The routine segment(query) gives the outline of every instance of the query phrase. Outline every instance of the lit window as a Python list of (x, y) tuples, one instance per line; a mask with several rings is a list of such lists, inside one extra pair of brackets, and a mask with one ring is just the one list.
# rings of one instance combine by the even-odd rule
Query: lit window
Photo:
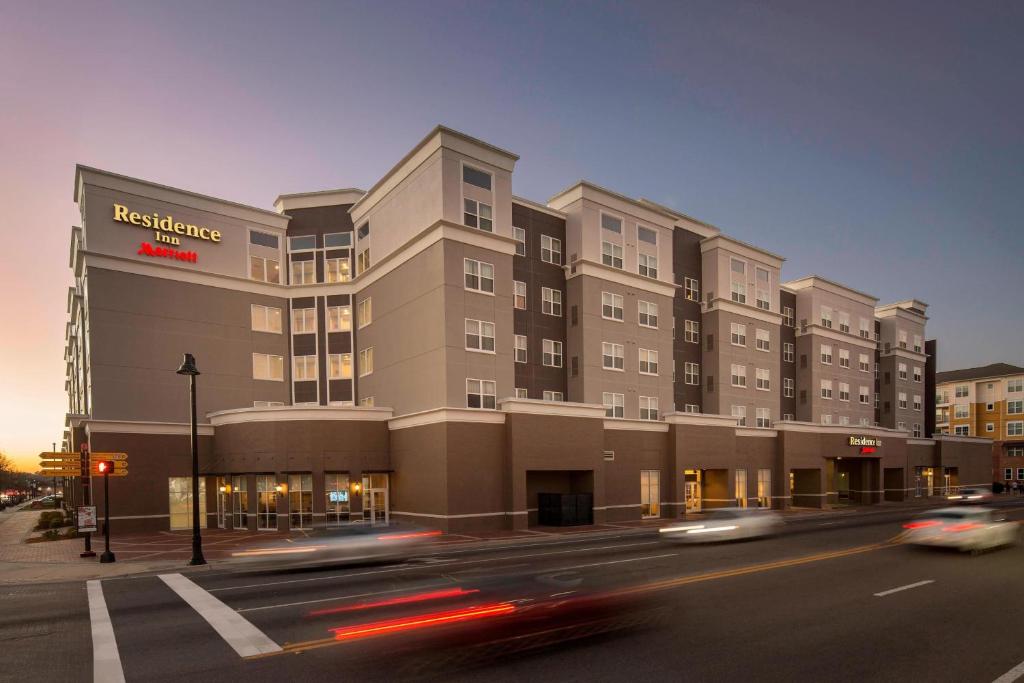
[(280, 308), (266, 306), (255, 304), (251, 304), (251, 329), (254, 331), (278, 333), (282, 332), (282, 312)]
[(329, 283), (346, 282), (351, 280), (351, 271), (349, 259), (347, 258), (329, 258), (325, 260), (326, 281)]
[(316, 310), (313, 308), (303, 308), (301, 309), (293, 309), (292, 314), (292, 331), (296, 334), (316, 333)]
[(309, 381), (317, 379), (317, 357), (312, 354), (307, 356), (295, 356), (293, 359), (293, 380), (298, 381)]
[(369, 297), (357, 303), (357, 322), (358, 328), (362, 328), (368, 325), (372, 322), (372, 299)]
[(303, 261), (291, 261), (291, 284), (296, 285), (311, 284), (316, 282), (315, 264), (314, 260), (307, 260)]
[(253, 378), (259, 380), (264, 380), (283, 381), (283, 356), (257, 353), (252, 353), (253, 365)]
[(328, 354), (329, 366), (329, 379), (352, 379), (352, 354), (346, 353), (344, 354)]
[(351, 330), (351, 306), (329, 306), (326, 310), (329, 332), (346, 332)]
[(359, 351), (359, 375), (360, 377), (372, 374), (373, 370), (373, 347), (369, 347)]
[(280, 282), (280, 274), (279, 261), (275, 259), (271, 259), (257, 256), (250, 256), (250, 278), (255, 280), (268, 282), (276, 284)]

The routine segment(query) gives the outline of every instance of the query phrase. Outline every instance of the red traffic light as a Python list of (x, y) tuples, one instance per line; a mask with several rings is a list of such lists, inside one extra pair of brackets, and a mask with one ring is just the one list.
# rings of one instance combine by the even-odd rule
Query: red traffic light
[(96, 465), (98, 473), (103, 474), (109, 474), (114, 468), (114, 461), (98, 461)]

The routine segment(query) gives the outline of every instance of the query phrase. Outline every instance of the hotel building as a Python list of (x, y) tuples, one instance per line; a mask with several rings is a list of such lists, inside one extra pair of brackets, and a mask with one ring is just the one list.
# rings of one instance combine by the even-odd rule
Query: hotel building
[(1024, 482), (1024, 368), (1002, 363), (985, 366), (937, 373), (936, 396), (936, 422), (939, 433), (992, 439), (993, 481), (1005, 483)]
[(608, 521), (663, 516), (727, 505), (824, 506), (849, 500), (867, 503), (940, 493), (944, 487), (989, 481), (988, 442), (971, 436), (929, 435), (934, 353), (923, 348), (926, 305), (915, 299), (880, 307), (874, 297), (816, 275), (782, 284), (783, 258), (673, 209), (580, 180), (542, 204), (512, 195), (515, 154), (439, 125), (372, 187), (283, 195), (264, 210), (83, 166), (76, 168), (74, 197), (82, 216), (71, 232), (66, 358), (68, 403), (64, 447), (129, 453), (130, 475), (111, 481), (112, 515), (120, 529), (183, 528), (191, 524), (188, 383), (176, 372), (184, 352), (196, 357), (203, 520), (209, 526), (260, 530), (397, 519), (452, 530), (523, 528), (538, 522), (538, 493), (576, 495), (579, 520)]

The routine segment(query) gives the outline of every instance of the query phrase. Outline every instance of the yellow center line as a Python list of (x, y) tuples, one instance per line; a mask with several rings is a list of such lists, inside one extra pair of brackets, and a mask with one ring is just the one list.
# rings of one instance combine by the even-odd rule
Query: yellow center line
[[(790, 567), (869, 552), (892, 546), (902, 542), (905, 531), (883, 542), (789, 559), (675, 578), (615, 591), (612, 595), (621, 595), (669, 589), (689, 584), (726, 578)], [(308, 650), (331, 646), (343, 645), (351, 641), (340, 641), (332, 637), (284, 645), (281, 651), (250, 656), (244, 659), (257, 659), (291, 653), (298, 653)]]

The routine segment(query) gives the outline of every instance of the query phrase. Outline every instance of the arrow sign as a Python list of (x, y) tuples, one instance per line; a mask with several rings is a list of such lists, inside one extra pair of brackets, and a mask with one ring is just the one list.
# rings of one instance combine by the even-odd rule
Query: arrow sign
[(90, 455), (90, 460), (95, 462), (104, 460), (115, 461), (126, 461), (128, 458), (127, 454), (123, 453), (100, 453), (92, 452)]
[(40, 453), (39, 457), (45, 459), (65, 459), (73, 457), (76, 458), (80, 457), (80, 453), (66, 452), (44, 452)]
[(42, 470), (41, 473), (43, 476), (54, 477), (81, 477), (82, 473), (81, 470)]

